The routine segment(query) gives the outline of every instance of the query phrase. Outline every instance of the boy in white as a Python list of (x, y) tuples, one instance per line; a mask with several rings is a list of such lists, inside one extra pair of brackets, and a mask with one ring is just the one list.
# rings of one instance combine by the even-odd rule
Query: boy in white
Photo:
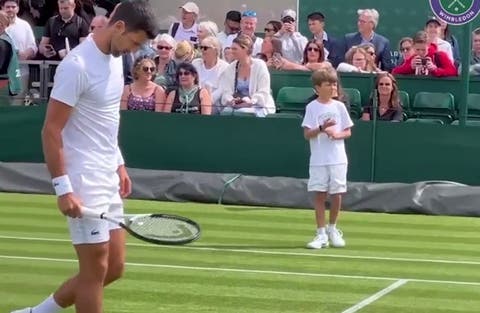
[[(353, 123), (344, 104), (331, 98), (336, 92), (338, 79), (335, 71), (331, 69), (316, 70), (312, 75), (312, 79), (316, 93), (318, 97), (307, 105), (306, 112), (302, 125), (305, 139), (309, 140), (311, 152), (309, 166), (309, 172), (308, 191), (315, 192), (314, 203), (317, 226), (317, 233), (314, 239), (307, 244), (307, 248), (318, 249), (326, 247), (330, 244), (335, 247), (345, 247), (342, 232), (335, 227), (341, 206), (342, 193), (346, 193), (346, 186), (347, 166), (348, 162), (343, 140), (350, 137)], [(330, 195), (331, 203), (328, 229), (325, 226), (325, 202), (328, 194)]]

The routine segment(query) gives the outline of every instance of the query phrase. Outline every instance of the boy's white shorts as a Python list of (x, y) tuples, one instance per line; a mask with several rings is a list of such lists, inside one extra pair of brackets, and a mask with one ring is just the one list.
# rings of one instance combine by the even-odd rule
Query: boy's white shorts
[(346, 193), (347, 189), (347, 170), (348, 164), (337, 164), (335, 165), (315, 166), (311, 166), (309, 170), (308, 191), (327, 192), (330, 194)]
[[(117, 172), (105, 172), (98, 171), (85, 173), (69, 175), (74, 193), (81, 201), (83, 206), (101, 212), (107, 212), (116, 215), (123, 215), (123, 202), (119, 194), (119, 178)], [(67, 217), (68, 221), (71, 238), (74, 245), (79, 244), (90, 244), (106, 242), (110, 240), (110, 230), (121, 228), (120, 227), (105, 220), (84, 218), (73, 218)]]

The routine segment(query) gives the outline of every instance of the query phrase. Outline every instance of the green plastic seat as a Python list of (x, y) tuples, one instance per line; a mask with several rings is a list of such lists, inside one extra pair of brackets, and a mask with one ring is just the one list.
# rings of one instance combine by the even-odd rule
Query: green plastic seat
[(310, 87), (282, 87), (279, 91), (277, 95), (276, 102), (276, 107), (278, 112), (304, 112), (305, 108), (310, 97), (314, 96), (314, 90)]
[(405, 122), (409, 123), (413, 123), (430, 124), (434, 124), (445, 125), (445, 124), (444, 120), (435, 118), (410, 118), (405, 121)]
[(418, 118), (423, 118), (440, 119), (448, 123), (454, 120), (455, 116), (455, 111), (454, 98), (451, 93), (431, 92), (419, 92), (415, 95), (415, 99), (411, 105), (411, 116)]

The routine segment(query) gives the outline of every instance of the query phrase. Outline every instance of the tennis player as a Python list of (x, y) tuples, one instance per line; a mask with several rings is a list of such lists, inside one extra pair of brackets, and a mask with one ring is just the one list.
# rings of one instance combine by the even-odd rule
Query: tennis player
[(103, 287), (120, 278), (123, 272), (125, 256), (125, 234), (122, 230), (103, 220), (81, 218), (81, 206), (118, 214), (123, 214), (122, 197), (128, 196), (131, 191), (131, 185), (117, 141), (119, 125), (120, 102), (124, 84), (121, 54), (135, 52), (147, 39), (153, 39), (159, 32), (156, 19), (147, 0), (127, 0), (118, 5), (109, 22), (107, 27), (91, 35), (83, 42), (69, 53), (57, 68), (42, 134), (43, 148), (46, 162), (52, 177), (52, 182), (56, 193), (59, 210), (67, 217), (72, 241), (79, 261), (79, 270), (77, 274), (66, 281), (51, 295), (38, 305), (13, 312), (14, 313), (55, 313), (74, 304), (77, 313), (103, 313)]

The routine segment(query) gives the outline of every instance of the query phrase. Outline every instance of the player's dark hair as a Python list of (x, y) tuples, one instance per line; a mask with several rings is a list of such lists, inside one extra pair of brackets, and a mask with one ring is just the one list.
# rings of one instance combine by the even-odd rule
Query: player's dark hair
[(124, 21), (127, 32), (145, 31), (149, 39), (153, 39), (159, 34), (159, 28), (156, 17), (148, 0), (126, 0), (128, 1), (121, 2), (115, 10), (109, 21), (109, 25), (113, 25), (116, 21)]

